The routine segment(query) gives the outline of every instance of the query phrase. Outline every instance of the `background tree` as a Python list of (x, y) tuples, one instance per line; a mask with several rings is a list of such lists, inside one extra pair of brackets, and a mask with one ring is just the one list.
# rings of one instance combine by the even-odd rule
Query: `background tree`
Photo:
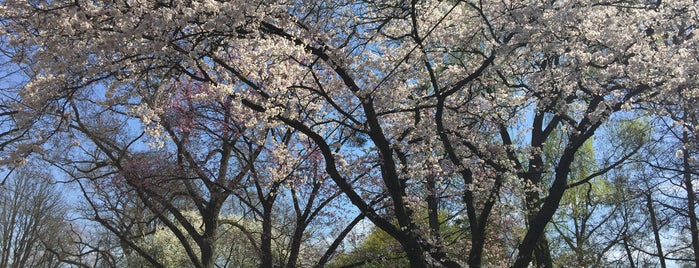
[[(229, 241), (218, 239), (231, 236), (220, 230), (242, 234), (247, 241), (236, 240), (240, 247), (255, 253), (260, 266), (266, 267), (283, 262), (295, 267), (302, 252), (312, 241), (306, 238), (312, 226), (323, 226), (322, 218), (328, 219), (326, 208), (339, 194), (329, 187), (319, 169), (322, 165), (310, 143), (299, 141), (297, 135), (284, 127), (269, 127), (259, 123), (227, 97), (213, 101), (200, 99), (201, 94), (216, 94), (215, 89), (193, 82), (172, 83), (142, 95), (146, 106), (161, 101), (168, 101), (165, 111), (156, 118), (148, 119), (134, 115), (132, 110), (145, 109), (131, 102), (93, 103), (87, 98), (75, 98), (70, 104), (72, 111), (69, 130), (62, 135), (74, 142), (55, 146), (63, 149), (60, 154), (46, 159), (70, 175), (80, 186), (87, 204), (84, 214), (111, 232), (119, 239), (123, 253), (131, 265), (208, 267), (226, 263), (243, 263), (249, 255), (228, 255), (232, 260), (216, 252), (218, 247), (230, 254)], [(146, 131), (165, 130), (164, 136), (145, 136)], [(296, 212), (293, 216), (285, 215), (281, 211), (290, 207)], [(142, 124), (144, 131), (134, 131), (133, 125)], [(172, 247), (175, 253), (167, 254), (164, 246)], [(286, 233), (281, 233), (281, 226), (291, 226)], [(336, 218), (334, 224), (342, 222), (343, 218)], [(83, 114), (100, 114), (89, 118)], [(177, 246), (164, 243), (178, 241)]]
[(682, 233), (682, 237), (687, 239), (671, 239), (672, 243), (665, 242), (665, 254), (660, 253), (661, 245), (657, 247), (655, 253), (661, 263), (673, 260), (691, 264), (697, 260), (693, 257), (695, 251), (694, 247), (695, 235), (693, 231), (696, 224), (696, 194), (694, 190), (695, 170), (694, 152), (696, 147), (694, 126), (695, 116), (693, 110), (683, 108), (679, 105), (665, 105), (669, 116), (657, 118), (657, 124), (662, 125), (655, 131), (659, 142), (655, 150), (645, 162), (648, 167), (647, 175), (650, 182), (646, 194), (649, 203), (655, 206), (654, 220), (659, 229), (666, 229), (655, 231), (656, 236), (671, 236), (671, 233)]
[(68, 231), (66, 215), (67, 209), (51, 175), (33, 166), (24, 166), (8, 177), (7, 181), (1, 186), (0, 199), (0, 237), (0, 267), (61, 267), (61, 260), (54, 255), (67, 240)]
[(349, 252), (340, 255), (333, 261), (329, 267), (408, 267), (409, 263), (399, 243), (387, 234), (379, 229), (372, 228), (368, 234), (360, 241), (358, 245)]

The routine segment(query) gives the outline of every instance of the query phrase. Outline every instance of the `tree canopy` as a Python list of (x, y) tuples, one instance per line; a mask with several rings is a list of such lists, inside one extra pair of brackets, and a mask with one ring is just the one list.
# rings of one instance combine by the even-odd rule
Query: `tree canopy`
[[(113, 260), (102, 265), (125, 265), (128, 258), (156, 267), (190, 264), (194, 267), (256, 266), (326, 266), (347, 247), (347, 238), (359, 222), (369, 221), (376, 229), (365, 245), (383, 235), (396, 242), (402, 252), (391, 252), (411, 267), (552, 266), (576, 257), (580, 265), (642, 264), (668, 260), (696, 264), (699, 259), (699, 231), (696, 216), (696, 114), (699, 95), (698, 3), (688, 0), (666, 1), (515, 1), (352, 1), (180, 0), (158, 1), (16, 1), (0, 1), (0, 40), (4, 71), (0, 110), (0, 162), (9, 172), (29, 162), (44, 163), (80, 190), (80, 213), (107, 236), (117, 241), (93, 246)], [(177, 258), (165, 258), (143, 242), (160, 240), (176, 243)], [(669, 242), (656, 237), (679, 230), (690, 235)], [(246, 238), (225, 239), (232, 231)], [(632, 211), (648, 211), (648, 220)], [(72, 265), (85, 264), (83, 260), (71, 259)]]

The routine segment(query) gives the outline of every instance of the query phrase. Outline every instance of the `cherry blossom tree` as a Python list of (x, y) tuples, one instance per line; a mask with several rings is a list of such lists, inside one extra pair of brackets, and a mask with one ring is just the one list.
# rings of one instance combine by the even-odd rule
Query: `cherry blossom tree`
[[(69, 103), (72, 113), (67, 130), (60, 135), (73, 142), (57, 144), (55, 154), (45, 153), (46, 159), (69, 174), (80, 187), (87, 204), (86, 217), (93, 219), (119, 239), (123, 253), (131, 265), (149, 265), (160, 267), (190, 265), (197, 267), (211, 267), (220, 263), (234, 263), (248, 255), (225, 258), (217, 250), (231, 249), (227, 244), (237, 244), (258, 255), (259, 265), (265, 268), (284, 261), (292, 268), (312, 242), (307, 239), (312, 226), (323, 226), (323, 221), (328, 221), (327, 210), (340, 194), (325, 181), (317, 151), (311, 142), (303, 142), (295, 132), (283, 126), (272, 128), (261, 124), (228, 97), (211, 100), (205, 95), (217, 93), (205, 84), (182, 81), (143, 94), (145, 104), (128, 101), (94, 103), (91, 98), (75, 97)], [(134, 111), (162, 101), (164, 112), (147, 124), (134, 115)], [(232, 232), (240, 234), (246, 241), (227, 241), (220, 238)], [(164, 241), (176, 242), (174, 254), (163, 253)], [(296, 213), (292, 216), (281, 213), (287, 203)], [(163, 131), (163, 136), (145, 135), (150, 131)], [(280, 226), (288, 225), (288, 233), (281, 233)], [(335, 225), (344, 219), (335, 217)], [(142, 124), (141, 130), (134, 125)]]
[[(273, 142), (282, 155), (268, 155), (279, 160), (308, 141), (323, 161), (324, 175), (361, 214), (400, 244), (413, 268), (434, 265), (451, 267), (483, 265), (484, 256), (500, 250), (504, 240), (491, 232), (507, 224), (497, 216), (515, 207), (505, 200), (519, 200), (525, 209), (519, 216), (526, 230), (513, 250), (512, 266), (525, 267), (534, 260), (539, 267), (552, 265), (545, 232), (567, 190), (584, 184), (628, 160), (621, 154), (579, 181), (570, 173), (579, 151), (614, 116), (663, 99), (670, 103), (697, 99), (696, 4), (691, 1), (383, 1), (172, 1), (5, 1), (0, 9), (8, 44), (22, 49), (24, 63), (36, 71), (18, 95), (25, 118), (42, 118), (44, 132), (35, 141), (41, 142), (69, 126), (86, 134), (128, 183), (143, 183), (142, 172), (128, 173), (128, 163), (144, 163), (127, 150), (146, 140), (155, 148), (170, 148), (192, 203), (202, 216), (218, 215), (233, 186), (248, 177), (263, 174), (252, 164), (263, 154), (265, 142)], [(128, 114), (140, 122), (123, 121), (120, 126), (139, 125), (135, 138), (110, 142), (80, 123), (105, 111)], [(444, 234), (438, 211), (447, 211), (446, 221), (465, 220), (469, 236), (468, 260), (463, 264), (445, 248), (451, 240)], [(293, 161), (268, 171), (269, 185), (254, 188), (263, 210), (277, 199), (273, 196), (294, 167)], [(207, 239), (216, 236), (216, 220), (207, 224), (203, 235), (185, 227), (187, 234), (200, 237), (201, 260), (211, 259)], [(557, 132), (564, 138), (553, 158), (547, 160), (541, 151)], [(169, 93), (185, 82), (200, 88), (187, 95)], [(82, 110), (75, 101), (103, 104), (103, 109)], [(18, 148), (10, 163), (37, 149)], [(427, 211), (427, 229), (419, 223), (422, 214), (415, 211)], [(238, 150), (244, 154), (235, 165), (229, 161)], [(166, 199), (150, 189), (143, 197)], [(278, 140), (265, 137), (283, 137), (286, 130), (297, 137)], [(186, 98), (205, 104), (191, 109)], [(166, 206), (183, 227), (187, 222)], [(206, 110), (212, 107), (222, 107), (213, 115)], [(196, 127), (214, 130), (196, 134)], [(119, 109), (110, 108), (115, 104), (128, 104)], [(206, 194), (196, 193), (193, 189), (206, 189)]]

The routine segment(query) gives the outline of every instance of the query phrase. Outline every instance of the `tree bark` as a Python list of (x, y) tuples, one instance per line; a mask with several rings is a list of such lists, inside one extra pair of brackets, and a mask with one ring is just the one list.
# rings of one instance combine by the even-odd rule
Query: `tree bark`
[[(699, 265), (699, 230), (697, 221), (696, 206), (696, 194), (693, 187), (690, 160), (689, 151), (685, 148), (683, 151), (683, 178), (687, 195), (688, 214), (690, 226), (689, 227), (691, 235), (691, 240), (695, 265)], [(687, 130), (683, 130), (683, 144), (687, 144), (689, 140), (689, 135)]]
[(399, 238), (398, 242), (399, 241), (408, 259), (411, 268), (416, 268), (427, 267), (427, 263), (421, 247), (418, 241), (406, 234)]
[[(544, 129), (544, 112), (536, 114), (532, 125), (533, 127), (531, 141), (531, 146), (537, 148), (542, 148), (544, 143), (550, 136), (552, 131), (552, 127), (556, 125), (557, 120), (552, 120)], [(551, 268), (553, 265), (547, 238), (543, 232), (537, 240), (533, 250), (535, 263), (536, 267), (542, 267)], [(544, 163), (542, 153), (534, 153), (529, 162), (526, 175), (523, 178), (533, 185), (541, 185)], [(536, 216), (541, 210), (540, 206), (541, 198), (537, 192), (530, 192), (526, 193), (525, 202), (527, 210), (527, 223), (530, 229), (533, 225), (542, 224), (536, 221)], [(517, 160), (516, 156), (509, 156), (513, 161)], [(512, 144), (508, 135), (508, 144)]]
[(436, 191), (436, 182), (434, 176), (428, 176), (426, 185), (427, 191), (427, 196), (428, 218), (429, 222), (430, 236), (437, 242), (437, 246), (441, 248), (440, 233), (440, 229), (438, 199)]
[[(553, 268), (553, 263), (552, 258), (550, 254), (550, 249), (549, 245), (548, 240), (545, 233), (542, 233), (535, 245), (533, 251), (535, 267), (544, 268)], [(537, 193), (529, 193), (527, 198), (528, 220), (528, 224), (531, 230), (531, 226), (537, 224), (542, 224), (537, 222), (536, 221), (535, 217), (537, 214), (537, 208), (536, 204), (540, 201)]]
[(629, 267), (632, 268), (636, 268), (632, 254), (630, 247), (628, 243), (628, 237), (625, 231), (624, 231), (622, 239), (624, 248), (626, 253), (627, 258), (629, 262)]
[(553, 261), (550, 253), (550, 249), (548, 240), (545, 233), (542, 234), (537, 243), (534, 252), (536, 267), (543, 268), (553, 268)]
[(468, 262), (469, 267), (481, 267), (482, 258), (484, 243), (484, 234), (478, 230), (473, 230), (471, 239), (472, 243), (471, 252), (470, 250)]
[(646, 193), (646, 206), (649, 212), (649, 216), (651, 223), (653, 233), (656, 246), (657, 253), (660, 263), (661, 268), (667, 268), (664, 254), (662, 249), (662, 245), (659, 232), (659, 226), (657, 221), (657, 217), (654, 209), (652, 199), (650, 193)]
[(287, 267), (290, 268), (297, 267), (298, 258), (300, 253), (300, 249), (303, 237), (304, 232), (306, 228), (306, 223), (301, 219), (297, 219), (292, 238), (289, 256), (288, 262), (287, 263)]
[(560, 202), (566, 189), (567, 183), (567, 178), (570, 172), (570, 166), (574, 158), (574, 154), (586, 139), (582, 139), (577, 146), (569, 144), (564, 151), (562, 156), (556, 169), (556, 175), (553, 183), (549, 190), (548, 196), (539, 210), (530, 222), (529, 228), (523, 240), (518, 247), (519, 252), (515, 262), (514, 267), (528, 267), (532, 259), (533, 252), (537, 249), (537, 245), (544, 234), (546, 225), (552, 218), (558, 208)]
[(221, 204), (218, 202), (212, 203), (211, 206), (205, 213), (202, 213), (202, 219), (204, 227), (204, 232), (203, 236), (199, 238), (198, 244), (200, 245), (202, 267), (209, 268), (214, 268), (215, 266), (216, 258), (215, 243), (218, 232), (219, 216)]
[(268, 200), (264, 200), (265, 204), (263, 204), (264, 208), (262, 225), (262, 229), (260, 247), (260, 268), (270, 268), (274, 265), (272, 250), (272, 233), (271, 210), (272, 204)]

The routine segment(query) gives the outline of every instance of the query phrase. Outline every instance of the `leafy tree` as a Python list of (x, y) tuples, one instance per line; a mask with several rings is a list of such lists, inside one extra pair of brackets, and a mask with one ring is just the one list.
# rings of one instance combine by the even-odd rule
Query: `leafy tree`
[[(606, 173), (600, 166), (619, 171), (634, 166), (633, 161), (625, 161), (629, 159), (636, 161), (639, 152), (649, 141), (649, 125), (642, 119), (626, 119), (612, 122), (604, 129), (607, 133), (603, 139), (587, 141), (577, 155), (571, 171), (571, 181), (582, 182), (570, 185), (563, 198), (559, 209), (549, 230), (557, 247), (552, 248), (554, 256), (553, 265), (575, 264), (577, 266), (608, 266), (613, 259), (611, 253), (617, 250), (625, 233), (632, 233), (627, 223), (619, 223), (618, 213), (636, 213), (635, 209), (628, 212), (626, 204), (634, 202), (636, 193), (630, 193), (629, 186), (622, 181), (616, 181), (614, 173)], [(558, 147), (556, 143), (548, 143), (544, 150), (545, 155), (555, 154)], [(608, 145), (598, 145), (604, 142)], [(601, 160), (603, 165), (597, 163)]]
[(349, 253), (340, 255), (331, 263), (330, 267), (392, 267), (408, 267), (409, 263), (398, 242), (386, 233), (376, 228), (372, 228), (368, 235)]

